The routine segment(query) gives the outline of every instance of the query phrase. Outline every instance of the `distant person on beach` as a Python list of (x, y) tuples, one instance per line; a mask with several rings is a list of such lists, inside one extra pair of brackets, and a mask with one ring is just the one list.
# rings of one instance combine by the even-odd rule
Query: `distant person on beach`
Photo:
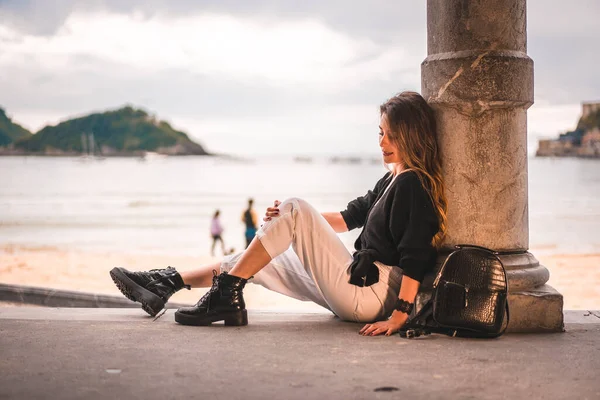
[(257, 216), (253, 208), (254, 201), (251, 197), (248, 201), (248, 207), (242, 215), (242, 221), (245, 225), (245, 230), (246, 248), (248, 247), (255, 236), (257, 231)]
[(224, 229), (221, 223), (219, 218), (220, 214), (220, 210), (216, 210), (216, 211), (211, 221), (210, 229), (210, 233), (213, 240), (211, 250), (211, 255), (214, 256), (214, 251), (217, 241), (220, 241), (221, 246), (223, 255), (229, 254), (225, 249), (225, 245), (222, 236)]
[[(129, 298), (141, 303), (144, 310), (153, 316), (160, 312), (171, 295), (182, 288), (212, 287), (194, 306), (180, 308), (175, 314), (175, 321), (181, 324), (203, 326), (221, 320), (226, 325), (240, 326), (248, 324), (243, 289), (248, 281), (297, 299), (312, 301), (326, 308), (343, 320), (366, 323), (358, 333), (369, 336), (389, 335), (399, 330), (407, 320), (413, 308), (418, 289), (426, 274), (434, 269), (437, 251), (445, 235), (447, 208), (434, 111), (419, 93), (403, 91), (381, 105), (378, 140), (383, 162), (389, 171), (364, 195), (349, 202), (343, 211), (320, 213), (307, 202), (298, 198), (291, 198), (267, 208), (263, 224), (245, 251), (224, 258), (222, 262), (179, 273), (172, 267), (146, 272), (130, 272), (123, 268), (114, 268), (110, 274), (120, 290)], [(363, 227), (362, 231), (355, 243), (355, 253), (350, 253), (336, 233)], [(265, 176), (265, 182), (275, 187), (277, 182)]]

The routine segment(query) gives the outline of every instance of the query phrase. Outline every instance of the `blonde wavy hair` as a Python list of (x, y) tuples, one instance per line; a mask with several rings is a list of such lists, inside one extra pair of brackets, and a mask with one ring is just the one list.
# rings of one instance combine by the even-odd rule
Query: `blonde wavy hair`
[(422, 184), (429, 194), (438, 218), (439, 230), (433, 238), (431, 243), (434, 247), (439, 248), (445, 236), (447, 228), (447, 201), (445, 193), (445, 187), (442, 175), (441, 157), (437, 141), (437, 126), (434, 111), (420, 94), (410, 91), (405, 91), (391, 98), (379, 107), (381, 116), (386, 118), (391, 130), (390, 139), (397, 147), (404, 169), (415, 171)]

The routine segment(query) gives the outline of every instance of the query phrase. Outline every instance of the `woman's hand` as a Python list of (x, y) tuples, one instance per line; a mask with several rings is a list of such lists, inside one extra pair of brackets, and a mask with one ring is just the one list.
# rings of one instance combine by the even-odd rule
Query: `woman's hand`
[(364, 336), (376, 336), (382, 334), (389, 336), (394, 333), (398, 331), (404, 324), (408, 318), (408, 315), (404, 313), (398, 311), (394, 311), (392, 315), (389, 319), (384, 321), (380, 321), (370, 324), (366, 324), (358, 333)]
[(268, 207), (266, 211), (265, 216), (262, 220), (266, 222), (270, 221), (273, 217), (275, 217), (279, 216), (279, 211), (278, 207), (281, 203), (280, 201), (276, 200), (274, 202), (274, 206), (272, 207)]

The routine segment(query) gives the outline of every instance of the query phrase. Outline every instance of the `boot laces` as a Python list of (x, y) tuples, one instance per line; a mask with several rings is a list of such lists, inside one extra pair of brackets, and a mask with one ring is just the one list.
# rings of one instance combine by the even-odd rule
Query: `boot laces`
[(176, 270), (173, 267), (169, 266), (167, 268), (163, 268), (153, 269), (149, 270), (149, 272), (170, 272)]
[(205, 302), (207, 310), (211, 309), (210, 308), (210, 301), (209, 301), (212, 294), (218, 291), (218, 287), (219, 275), (218, 275), (216, 270), (213, 269), (212, 285), (208, 292), (205, 293), (200, 299), (197, 303), (196, 306), (198, 306)]
[[(166, 274), (160, 276), (154, 279), (147, 284), (148, 287), (153, 287), (164, 281), (169, 281), (173, 285), (175, 285), (171, 278), (176, 274), (176, 270), (172, 267), (169, 266), (165, 269), (151, 269), (148, 273), (158, 272), (162, 272)], [(191, 291), (191, 286), (184, 284), (183, 287)]]

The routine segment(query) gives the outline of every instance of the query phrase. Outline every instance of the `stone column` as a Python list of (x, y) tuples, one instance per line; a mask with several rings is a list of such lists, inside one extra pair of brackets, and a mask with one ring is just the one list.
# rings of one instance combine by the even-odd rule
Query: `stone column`
[(562, 296), (547, 284), (549, 273), (528, 251), (528, 193), (527, 170), (527, 110), (533, 103), (533, 61), (527, 56), (526, 19), (526, 0), (427, 0), (428, 56), (422, 64), (422, 94), (436, 110), (439, 127), (439, 141), (442, 151), (449, 205), (448, 214), (448, 234), (444, 245), (447, 250), (459, 243), (476, 244), (500, 251), (516, 253), (502, 257), (509, 277), (510, 331), (559, 331), (563, 329)]

